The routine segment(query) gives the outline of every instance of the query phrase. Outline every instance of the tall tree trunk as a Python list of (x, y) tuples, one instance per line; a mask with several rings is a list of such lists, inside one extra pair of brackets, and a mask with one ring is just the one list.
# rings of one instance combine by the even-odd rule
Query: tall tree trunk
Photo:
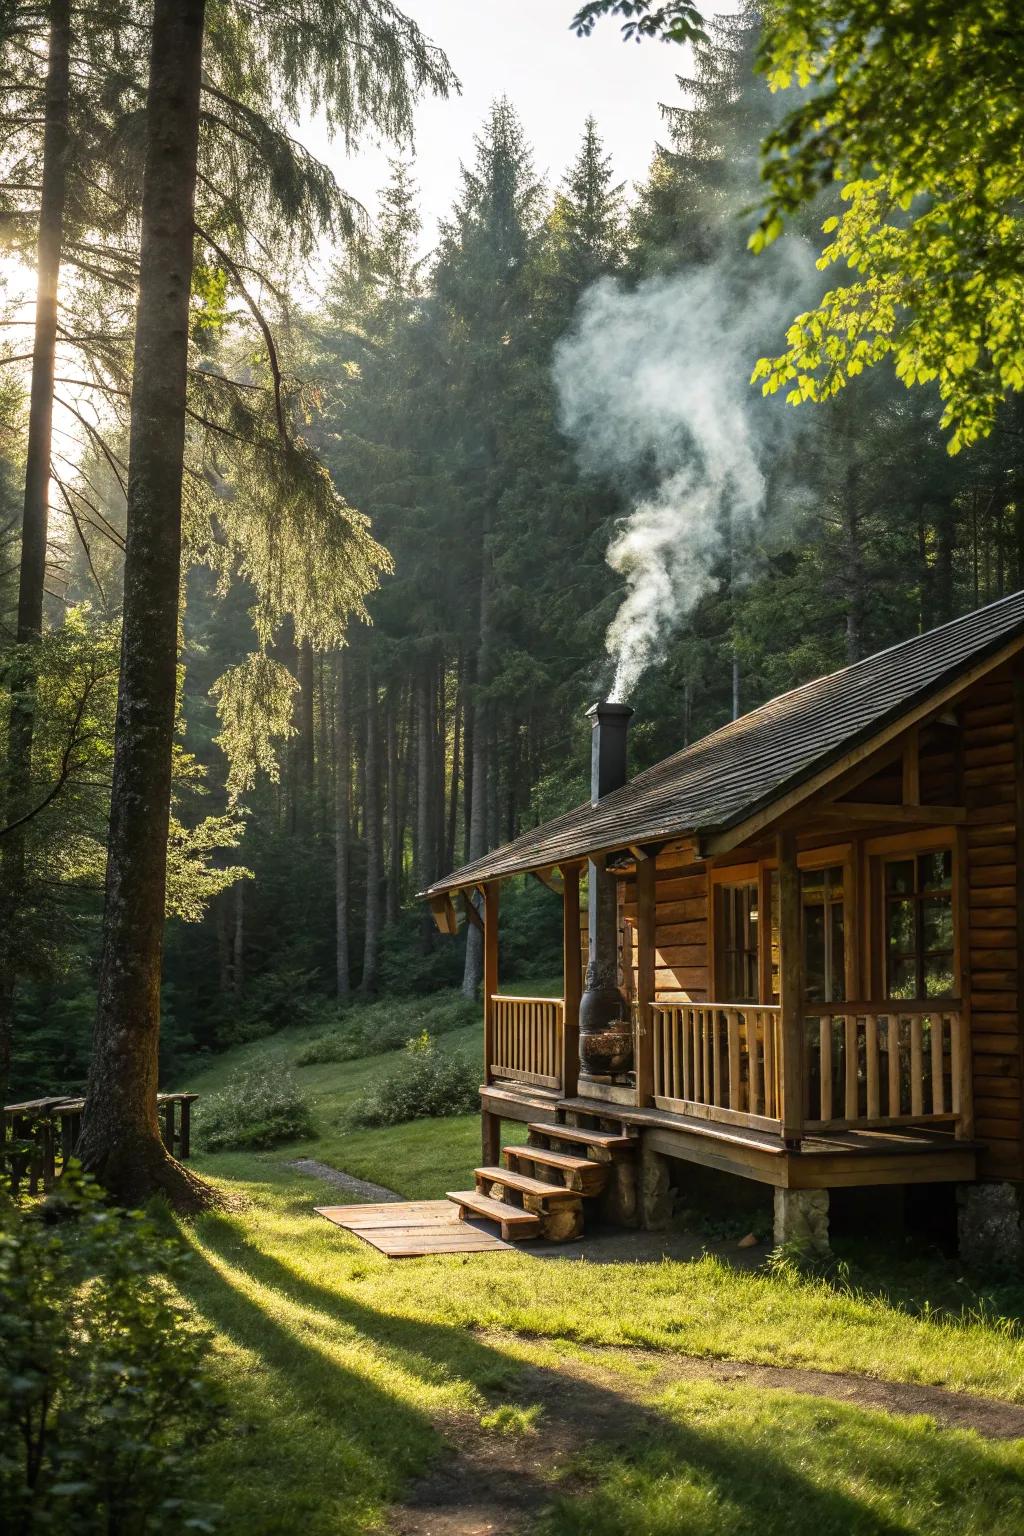
[(115, 740), (98, 1008), (80, 1151), (83, 1162), (117, 1202), (135, 1207), (160, 1188), (179, 1206), (205, 1204), (213, 1193), (166, 1152), (156, 1122), (161, 972), (178, 642), (182, 491), (190, 296), (205, 0), (154, 0), (147, 103), (146, 152), (142, 200), (140, 272), (132, 388), (122, 649)]
[(393, 682), (388, 685), (386, 704), (386, 765), (387, 841), (388, 852), (385, 903), (385, 921), (390, 926), (398, 922), (400, 908), (401, 847), (399, 827), (400, 821), (400, 785), (398, 739), (398, 709), (400, 698), (398, 684)]
[(335, 658), (335, 841), (336, 991), (339, 998), (347, 998), (351, 989), (349, 932), (350, 838), (350, 733), (347, 664), (346, 652), (339, 650)]
[(298, 649), (298, 679), (300, 686), (298, 697), (299, 717), (298, 755), (299, 759), (298, 810), (298, 829), (307, 837), (311, 835), (314, 826), (315, 782), (315, 683), (313, 651), (309, 641), (305, 639)]
[[(71, 18), (70, 0), (51, 0), (44, 116), (43, 165), (37, 247), (37, 285), (22, 528), (16, 641), (21, 649), (12, 670), (6, 793), (0, 793), (0, 822), (13, 819), (23, 811), (30, 790), (35, 710), (36, 667), (31, 652), (42, 635), (59, 282), (66, 189)], [(19, 827), (0, 842), (0, 1104), (6, 1101), (10, 1073), (18, 963), (20, 918), (25, 884), (25, 840)]]
[(381, 816), (379, 770), (379, 729), (377, 687), (373, 662), (368, 658), (366, 673), (365, 788), (364, 820), (366, 851), (366, 894), (363, 965), (361, 988), (364, 993), (372, 993), (376, 990), (379, 952), (382, 858)]
[[(488, 844), (488, 813), (491, 802), (491, 775), (488, 749), (491, 741), (492, 718), (490, 708), (480, 704), (478, 696), (473, 712), (472, 753), (472, 778), (468, 856), (470, 863), (483, 856)], [(490, 676), (491, 621), (490, 610), (489, 523), (487, 518), (482, 533), (478, 618), (478, 641), (474, 676), (478, 687), (486, 687)], [(483, 943), (481, 931), (475, 924), (468, 924), (462, 990), (466, 999), (475, 997), (483, 977)]]
[(453, 726), (453, 739), (447, 831), (445, 842), (444, 863), (445, 871), (451, 871), (454, 867), (460, 773), (460, 737), (464, 704), (463, 694), (464, 686), (464, 669), (461, 653), (458, 660)]
[[(434, 879), (434, 839), (436, 828), (433, 797), (435, 775), (434, 770), (434, 702), (432, 698), (432, 667), (429, 661), (423, 660), (417, 672), (415, 685), (416, 693), (417, 796), (416, 807), (415, 877), (417, 891), (423, 891)], [(421, 914), (420, 943), (424, 952), (429, 952), (433, 943), (434, 924), (428, 912)]]
[(473, 788), (473, 768), (475, 748), (476, 707), (473, 693), (476, 677), (476, 656), (471, 656), (466, 660), (464, 685), (465, 691), (463, 741), (463, 837), (462, 862), (466, 863), (470, 859)]
[[(437, 660), (433, 742), (434, 759), (432, 777), (432, 800), (434, 823), (431, 852), (432, 857), (431, 880), (435, 879), (441, 872), (446, 842), (446, 773), (448, 730), (447, 705), (447, 675), (443, 650)], [(431, 927), (436, 934), (436, 929), (431, 922)]]

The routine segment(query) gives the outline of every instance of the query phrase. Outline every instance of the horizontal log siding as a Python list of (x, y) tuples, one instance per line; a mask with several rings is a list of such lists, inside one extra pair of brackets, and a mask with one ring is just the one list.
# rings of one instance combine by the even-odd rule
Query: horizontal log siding
[[(693, 863), (691, 856), (683, 852), (660, 854), (657, 859), (655, 934), (655, 993), (657, 1000), (669, 1002), (702, 1002), (708, 1000), (708, 912), (706, 865)], [(635, 882), (631, 876), (623, 882), (623, 916), (634, 924), (636, 919)], [(635, 926), (633, 932), (632, 977), (627, 979), (632, 995), (636, 996)]]
[(1021, 946), (1018, 885), (1018, 787), (1015, 766), (1017, 750), (1012, 673), (1009, 665), (969, 692), (957, 710), (963, 729), (963, 797), (968, 810), (968, 931), (966, 938), (970, 985), (972, 1056), (974, 1083), (975, 1134), (987, 1146), (980, 1159), (980, 1172), (992, 1178), (1023, 1178), (1021, 1077), (1022, 1043), (1018, 980)]

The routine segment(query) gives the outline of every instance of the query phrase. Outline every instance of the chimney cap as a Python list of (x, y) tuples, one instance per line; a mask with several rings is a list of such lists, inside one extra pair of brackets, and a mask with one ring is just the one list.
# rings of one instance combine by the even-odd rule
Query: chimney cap
[(592, 724), (595, 728), (603, 719), (612, 718), (629, 719), (634, 713), (633, 707), (621, 702), (604, 700), (596, 702), (586, 710), (586, 716), (592, 720)]

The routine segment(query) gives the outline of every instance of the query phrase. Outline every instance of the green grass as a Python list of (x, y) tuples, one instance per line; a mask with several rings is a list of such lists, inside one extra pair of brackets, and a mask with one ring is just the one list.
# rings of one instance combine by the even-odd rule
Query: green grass
[(584, 1498), (560, 1499), (543, 1526), (545, 1536), (734, 1536), (741, 1532), (755, 1536), (892, 1536), (910, 1532), (939, 1536), (1017, 1536), (1024, 1527), (1024, 1464), (1021, 1445), (991, 1444), (972, 1434), (941, 1433), (925, 1418), (904, 1418), (773, 1392), (768, 1409), (763, 1392), (695, 1383), (677, 1387), (657, 1400), (658, 1427), (609, 1456), (605, 1447), (584, 1458), (572, 1469), (594, 1487)]
[[(526, 1252), (392, 1261), (311, 1214), (316, 1203), (339, 1203), (340, 1193), (285, 1166), (304, 1154), (420, 1198), (463, 1183), (479, 1151), (475, 1116), (357, 1133), (344, 1128), (345, 1107), (394, 1056), (301, 1069), (314, 1100), (317, 1140), (260, 1154), (221, 1154), (196, 1159), (199, 1170), (248, 1198), (244, 1209), (204, 1217), (184, 1230), (196, 1253), (189, 1295), (197, 1315), (215, 1330), (213, 1359), (233, 1405), (224, 1437), (209, 1447), (195, 1473), (225, 1508), (223, 1532), (249, 1536), (342, 1536), (375, 1528), (414, 1475), (428, 1470), (470, 1419), (482, 1434), (528, 1438), (530, 1458), (545, 1439), (522, 1373), (590, 1361), (643, 1393), (644, 1365), (682, 1354), (814, 1367), (938, 1385), (1024, 1402), (1024, 1344), (1019, 1327), (992, 1304), (980, 1305), (951, 1268), (861, 1271), (861, 1289), (818, 1278), (734, 1270), (717, 1260), (612, 1265), (580, 1261), (579, 1250), (540, 1262)], [(1024, 1443), (997, 1446), (932, 1424), (778, 1392), (686, 1382), (652, 1400), (651, 1429), (572, 1469), (574, 1498), (560, 1502), (555, 1468), (548, 1536), (692, 1533), (697, 1536), (818, 1536), (851, 1532), (874, 1536), (1005, 1536), (1024, 1528)], [(245, 1067), (290, 1064), (305, 1035), (296, 1030), (234, 1051), (189, 1085), (203, 1093)], [(479, 1051), (477, 1029), (444, 1036), (444, 1050)]]

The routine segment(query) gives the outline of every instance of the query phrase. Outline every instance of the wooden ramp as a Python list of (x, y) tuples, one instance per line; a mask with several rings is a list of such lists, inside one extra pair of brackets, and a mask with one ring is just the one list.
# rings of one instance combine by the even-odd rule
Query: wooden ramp
[(317, 1207), (316, 1212), (334, 1224), (350, 1232), (389, 1257), (397, 1258), (450, 1253), (468, 1253), (513, 1249), (514, 1245), (468, 1221), (460, 1220), (457, 1207), (447, 1200)]

